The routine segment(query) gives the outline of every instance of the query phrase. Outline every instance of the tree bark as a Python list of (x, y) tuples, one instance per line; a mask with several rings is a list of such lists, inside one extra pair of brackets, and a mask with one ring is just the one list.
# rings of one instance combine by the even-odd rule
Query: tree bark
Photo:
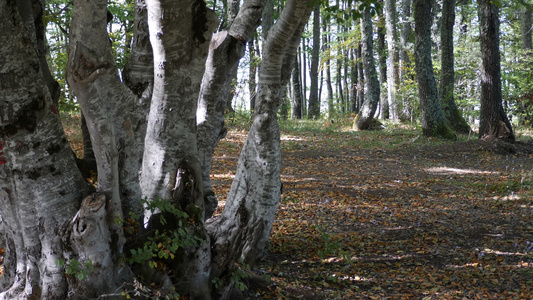
[(57, 265), (58, 260), (63, 259), (66, 251), (60, 240), (64, 227), (75, 214), (80, 201), (90, 190), (78, 170), (58, 117), (56, 108), (45, 80), (40, 62), (30, 37), (34, 32), (27, 31), (17, 9), (16, 1), (2, 0), (0, 4), (0, 38), (3, 42), (0, 52), (1, 78), (0, 95), (0, 212), (5, 224), (7, 243), (0, 297), (4, 299), (28, 299), (32, 298), (61, 299), (66, 297), (68, 289), (63, 269)]
[(385, 120), (389, 119), (389, 112), (388, 93), (384, 93), (383, 90), (387, 91), (387, 50), (385, 44), (385, 21), (382, 13), (377, 24), (377, 37), (378, 35), (377, 44), (378, 57), (379, 73), (379, 80), (381, 85), (380, 102), (380, 113), (381, 119)]
[(511, 140), (514, 140), (514, 135), (512, 127), (502, 106), (501, 75), (501, 61), (499, 49), (500, 42), (499, 35), (499, 11), (498, 6), (489, 0), (480, 0), (478, 3), (478, 15), (480, 23), (480, 40), (482, 60), (481, 79), (481, 98), (480, 119), (479, 138), (488, 137), (492, 137)]
[(411, 25), (411, 0), (401, 0), (402, 14), (402, 21), (400, 39), (400, 47), (401, 49), (399, 55), (400, 61), (400, 65), (399, 69), (400, 73), (400, 81), (402, 82), (406, 80), (407, 72), (410, 67), (411, 62), (409, 56), (409, 38), (412, 30)]
[[(152, 95), (147, 127), (140, 183), (143, 195), (149, 202), (155, 199), (173, 199), (173, 191), (178, 184), (180, 170), (185, 169), (191, 176), (190, 197), (177, 199), (182, 208), (193, 205), (201, 209), (203, 218), (204, 206), (202, 175), (202, 163), (198, 146), (196, 116), (197, 102), (205, 66), (211, 34), (217, 26), (217, 16), (200, 0), (194, 0), (177, 2), (169, 0), (147, 0), (148, 16), (148, 25), (154, 60), (154, 87)], [(175, 283), (179, 283), (179, 289), (194, 297), (207, 299), (210, 294), (209, 269), (210, 259), (210, 240), (206, 239), (193, 250), (189, 250), (188, 258), (175, 268), (178, 277)], [(151, 217), (149, 211), (145, 209), (145, 225)], [(200, 236), (205, 236), (202, 226), (196, 226)]]
[(311, 57), (310, 79), (311, 81), (309, 101), (309, 105), (308, 114), (310, 118), (318, 118), (320, 115), (320, 106), (318, 90), (319, 80), (318, 72), (320, 49), (320, 5), (315, 5), (313, 12), (313, 43)]
[(210, 217), (217, 207), (217, 200), (212, 188), (210, 179), (211, 165), (211, 159), (218, 142), (225, 137), (226, 131), (224, 123), (224, 113), (232, 85), (232, 81), (236, 78), (239, 61), (243, 57), (246, 47), (246, 43), (252, 39), (262, 13), (266, 0), (252, 0), (246, 2), (240, 10), (228, 31), (223, 31), (213, 34), (206, 63), (206, 69), (202, 79), (202, 83), (198, 100), (198, 109), (196, 113), (196, 122), (198, 126), (198, 141), (199, 155), (202, 166), (202, 177), (204, 184), (203, 194), (206, 207), (205, 218)]
[(439, 99), (437, 86), (433, 71), (433, 66), (431, 56), (431, 38), (430, 34), (432, 19), (432, 2), (424, 0), (414, 0), (413, 3), (415, 23), (415, 61), (416, 73), (420, 102), (422, 113), (422, 128), (424, 136), (434, 136), (449, 139), (454, 139), (455, 135), (449, 126), (442, 110)]
[(386, 27), (387, 33), (386, 35), (389, 55), (387, 61), (387, 89), (390, 115), (391, 121), (398, 122), (400, 119), (400, 109), (397, 97), (397, 92), (399, 81), (399, 52), (397, 44), (398, 42), (398, 36), (396, 27), (397, 21), (396, 0), (385, 0), (385, 5)]
[(301, 91), (300, 72), (298, 59), (297, 55), (294, 62), (292, 66), (291, 87), (291, 118), (296, 119), (302, 119), (303, 115), (302, 110), (303, 99)]
[(378, 79), (378, 75), (376, 71), (373, 53), (373, 34), (371, 14), (370, 7), (366, 7), (364, 11), (361, 21), (362, 56), (364, 69), (366, 76), (365, 85), (366, 95), (361, 108), (357, 116), (354, 121), (355, 126), (357, 130), (364, 130), (369, 128), (374, 117), (380, 98), (380, 88)]
[(212, 276), (216, 277), (221, 276), (237, 258), (241, 258), (246, 264), (253, 265), (262, 254), (271, 229), (275, 211), (279, 204), (281, 191), (280, 170), (280, 139), (276, 116), (285, 87), (290, 77), (290, 66), (294, 61), (303, 30), (312, 10), (311, 1), (289, 0), (276, 23), (269, 32), (268, 38), (265, 44), (260, 72), (257, 101), (253, 124), (240, 156), (234, 183), (231, 188), (223, 214), (215, 219), (211, 219), (207, 225), (208, 230), (213, 239), (213, 247), (214, 251)]
[(455, 0), (443, 0), (442, 10), (441, 39), (441, 77), (439, 91), (441, 102), (446, 118), (449, 122), (451, 127), (457, 132), (462, 133), (469, 133), (471, 129), (462, 116), (456, 105), (454, 97), (455, 72), (454, 65), (453, 29), (455, 21)]

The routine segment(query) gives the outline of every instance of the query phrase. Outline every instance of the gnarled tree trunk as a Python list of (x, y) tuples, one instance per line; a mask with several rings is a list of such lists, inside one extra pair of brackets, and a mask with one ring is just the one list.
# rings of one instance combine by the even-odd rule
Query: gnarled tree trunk
[(359, 130), (364, 130), (369, 128), (374, 117), (380, 98), (380, 87), (379, 83), (373, 55), (373, 33), (370, 7), (367, 7), (364, 12), (361, 21), (362, 47), (362, 58), (366, 77), (365, 84), (365, 89), (366, 91), (364, 100), (361, 108), (355, 120), (354, 119), (355, 127)]
[(207, 224), (208, 231), (213, 238), (214, 255), (212, 277), (222, 276), (230, 264), (239, 259), (250, 265), (254, 264), (261, 255), (271, 230), (275, 211), (280, 201), (281, 190), (280, 169), (280, 139), (277, 118), (277, 111), (281, 103), (285, 87), (290, 77), (290, 66), (293, 62), (303, 29), (312, 9), (309, 1), (289, 0), (286, 5), (279, 19), (270, 31), (265, 45), (260, 73), (256, 108), (251, 129), (240, 156), (236, 173), (223, 214)]
[(454, 139), (455, 135), (449, 126), (442, 110), (439, 99), (437, 86), (433, 71), (433, 65), (431, 57), (431, 39), (430, 32), (432, 21), (432, 2), (424, 0), (414, 0), (413, 3), (415, 23), (415, 61), (416, 73), (420, 102), (422, 113), (422, 128), (424, 136), (433, 136)]

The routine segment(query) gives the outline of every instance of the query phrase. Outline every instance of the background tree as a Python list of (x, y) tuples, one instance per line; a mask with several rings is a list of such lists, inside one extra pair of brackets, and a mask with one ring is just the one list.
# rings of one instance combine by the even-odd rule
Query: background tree
[(478, 10), (480, 34), (480, 41), (482, 62), (481, 77), (481, 98), (479, 138), (488, 136), (493, 137), (514, 140), (514, 135), (512, 127), (503, 108), (502, 103), (501, 70), (500, 46), (499, 13), (498, 4), (488, 0), (480, 0), (478, 3)]
[(310, 89), (309, 104), (308, 114), (310, 118), (316, 118), (320, 116), (319, 86), (319, 75), (318, 70), (320, 59), (320, 38), (321, 40), (320, 31), (320, 5), (316, 4), (313, 10), (313, 43), (311, 57), (310, 77), (311, 83)]
[(400, 108), (398, 104), (397, 92), (399, 81), (399, 61), (398, 36), (396, 27), (398, 19), (397, 20), (396, 0), (385, 0), (385, 9), (387, 37), (388, 54), (387, 65), (387, 89), (390, 113), (390, 117), (394, 122), (398, 122), (400, 118)]
[(432, 21), (432, 2), (423, 0), (414, 0), (413, 4), (415, 24), (415, 61), (416, 73), (420, 102), (422, 113), (422, 126), (423, 134), (427, 136), (436, 136), (451, 139), (455, 138), (455, 135), (448, 125), (440, 104), (436, 82), (433, 71), (433, 65), (431, 57), (431, 37), (430, 33)]
[(451, 127), (457, 132), (462, 133), (469, 133), (471, 129), (462, 116), (456, 105), (454, 97), (455, 72), (454, 65), (454, 54), (453, 31), (455, 20), (455, 0), (443, 0), (442, 8), (441, 29), (441, 46), (441, 74), (439, 91), (440, 99), (446, 118), (449, 122)]
[(371, 7), (366, 7), (363, 13), (361, 20), (362, 55), (364, 69), (366, 77), (365, 82), (365, 98), (361, 108), (357, 116), (354, 120), (355, 127), (359, 130), (368, 129), (372, 121), (380, 99), (380, 87), (377, 73), (374, 61), (373, 44), (373, 34), (371, 14)]

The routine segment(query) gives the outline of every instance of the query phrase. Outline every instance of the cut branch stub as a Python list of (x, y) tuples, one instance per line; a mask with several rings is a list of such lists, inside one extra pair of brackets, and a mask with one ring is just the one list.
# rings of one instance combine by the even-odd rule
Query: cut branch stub
[(72, 66), (72, 76), (75, 82), (84, 83), (88, 83), (93, 82), (99, 77), (107, 73), (111, 69), (112, 64), (103, 57), (99, 55), (81, 43), (80, 42), (76, 42), (75, 52), (73, 57)]
[(106, 219), (107, 214), (106, 207), (106, 196), (102, 193), (94, 193), (83, 200), (79, 211), (71, 222), (71, 244), (74, 251), (74, 259), (84, 266), (89, 265), (91, 266), (86, 278), (80, 281), (77, 288), (85, 289), (88, 291), (109, 291), (116, 288), (116, 284), (108, 276), (114, 273), (114, 267), (110, 245), (111, 235)]

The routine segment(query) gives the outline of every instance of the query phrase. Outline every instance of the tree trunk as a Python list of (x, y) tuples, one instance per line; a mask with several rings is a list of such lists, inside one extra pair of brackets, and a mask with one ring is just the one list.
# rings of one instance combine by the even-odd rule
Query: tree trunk
[(380, 87), (374, 61), (373, 50), (373, 34), (371, 14), (370, 8), (366, 7), (361, 20), (362, 57), (364, 69), (366, 76), (365, 84), (366, 94), (363, 104), (354, 122), (356, 129), (361, 130), (369, 129), (375, 113), (380, 99)]
[(387, 89), (390, 115), (391, 121), (398, 122), (400, 119), (400, 108), (398, 103), (397, 94), (399, 79), (399, 53), (397, 44), (398, 36), (396, 27), (397, 23), (396, 0), (385, 0), (385, 9), (387, 37), (388, 52), (389, 52), (387, 63)]
[(310, 78), (311, 82), (310, 90), (308, 114), (310, 118), (316, 118), (320, 116), (320, 106), (318, 90), (319, 90), (319, 84), (318, 68), (320, 60), (320, 5), (315, 5), (313, 12), (313, 42), (311, 58)]
[(499, 12), (498, 5), (489, 0), (480, 0), (478, 3), (478, 15), (480, 23), (480, 42), (482, 59), (481, 80), (481, 101), (479, 138), (491, 137), (514, 140), (514, 135), (512, 127), (504, 111), (502, 104), (501, 77), (501, 64), (499, 48), (500, 41), (499, 36)]
[(424, 0), (414, 0), (413, 3), (415, 23), (415, 62), (416, 72), (420, 102), (422, 113), (422, 128), (424, 136), (434, 136), (449, 139), (454, 139), (455, 135), (448, 125), (440, 104), (437, 86), (433, 71), (433, 66), (431, 56), (431, 38), (430, 34), (432, 19), (432, 2)]
[(254, 110), (255, 105), (255, 101), (257, 88), (257, 81), (256, 76), (257, 78), (258, 62), (258, 58), (255, 46), (254, 37), (248, 42), (248, 50), (250, 58), (249, 73), (249, 81), (248, 85), (249, 89), (248, 89), (250, 96), (249, 105), (250, 103), (250, 111), (252, 115)]
[(298, 60), (298, 56), (296, 56), (295, 60), (292, 66), (291, 87), (292, 94), (291, 97), (291, 119), (302, 119), (303, 115), (302, 114), (303, 99), (301, 91), (300, 74), (299, 64)]
[(202, 177), (204, 185), (203, 191), (206, 205), (205, 218), (210, 217), (217, 207), (217, 200), (212, 188), (210, 180), (211, 164), (211, 159), (218, 142), (225, 137), (226, 131), (224, 123), (224, 114), (227, 99), (230, 94), (232, 83), (237, 74), (238, 63), (243, 56), (246, 48), (246, 42), (252, 39), (266, 1), (262, 0), (246, 1), (228, 31), (222, 31), (213, 35), (206, 64), (206, 69), (202, 81), (196, 114), (196, 122), (198, 126), (198, 141), (199, 155), (202, 166)]
[(454, 67), (454, 56), (453, 33), (453, 29), (455, 21), (455, 0), (443, 0), (442, 10), (441, 39), (441, 76), (439, 93), (441, 98), (441, 102), (446, 118), (449, 122), (451, 127), (457, 132), (462, 133), (469, 133), (471, 129), (462, 116), (456, 105), (454, 97), (455, 72)]
[(378, 57), (379, 69), (379, 80), (381, 85), (380, 100), (380, 111), (381, 119), (386, 120), (390, 118), (389, 112), (388, 93), (384, 93), (383, 89), (387, 90), (387, 57), (385, 43), (385, 22), (384, 18), (382, 14), (380, 14), (377, 29), (377, 37), (378, 35), (377, 44)]
[(363, 61), (362, 44), (360, 43), (357, 47), (357, 58), (358, 80), (357, 86), (358, 100), (358, 105), (357, 103), (358, 112), (362, 107), (364, 99), (364, 92), (365, 80), (366, 80), (364, 72)]
[(58, 113), (43, 75), (42, 66), (30, 38), (36, 32), (28, 32), (22, 23), (15, 1), (3, 0), (0, 4), (0, 17), (2, 21), (0, 35), (3, 45), (0, 49), (2, 64), (0, 91), (1, 96), (0, 133), (0, 213), (5, 225), (7, 244), (4, 262), (4, 273), (1, 280), (1, 299), (28, 299), (32, 298), (57, 299), (65, 298), (69, 289), (63, 269), (56, 264), (64, 258), (69, 249), (64, 248), (61, 239), (66, 225), (76, 213), (80, 201), (90, 190), (78, 170), (58, 117)]
[[(328, 115), (330, 118), (334, 116), (335, 110), (333, 99), (333, 91), (331, 73), (331, 66), (330, 59), (324, 61), (325, 66), (324, 67), (326, 71), (326, 85), (327, 93)], [(329, 34), (323, 34), (322, 41), (323, 48), (323, 52), (329, 54), (331, 50), (329, 50)], [(322, 18), (322, 24), (323, 32), (326, 33), (328, 32), (328, 24), (326, 18)]]
[(399, 67), (400, 74), (400, 78), (401, 82), (405, 81), (407, 74), (408, 69), (410, 68), (409, 47), (409, 38), (412, 30), (410, 16), (411, 18), (411, 0), (401, 0), (402, 13), (402, 22), (400, 38), (400, 47), (401, 49), (399, 54), (400, 62), (400, 69)]
[(206, 225), (214, 241), (214, 263), (212, 276), (218, 277), (238, 258), (252, 266), (261, 255), (271, 229), (275, 211), (279, 204), (281, 191), (280, 170), (280, 138), (276, 115), (287, 83), (290, 77), (290, 66), (294, 61), (303, 30), (312, 9), (309, 1), (289, 0), (276, 23), (270, 31), (264, 49), (259, 79), (258, 100), (252, 126), (240, 156), (234, 183), (231, 188), (223, 214)]

